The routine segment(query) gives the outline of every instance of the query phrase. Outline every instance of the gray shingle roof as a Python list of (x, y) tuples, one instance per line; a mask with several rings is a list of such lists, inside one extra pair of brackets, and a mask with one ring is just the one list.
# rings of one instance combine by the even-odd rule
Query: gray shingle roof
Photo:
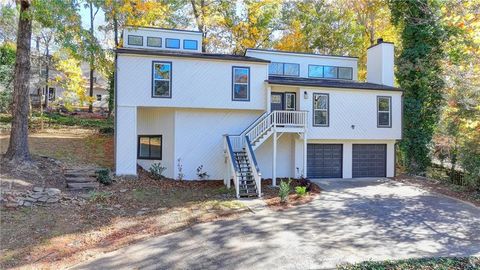
[(341, 88), (357, 89), (374, 90), (384, 90), (399, 91), (403, 91), (402, 89), (385, 85), (371, 83), (365, 82), (360, 82), (348, 80), (317, 79), (308, 78), (292, 77), (287, 77), (269, 76), (268, 80), (265, 81), (271, 84), (283, 85), (304, 86), (320, 87)]
[(253, 57), (245, 56), (241, 55), (221, 54), (200, 53), (196, 52), (175, 51), (148, 49), (138, 48), (118, 48), (114, 51), (117, 53), (147, 55), (169, 56), (176, 57), (199, 58), (214, 59), (221, 60), (238, 61), (255, 62), (266, 63), (270, 63), (270, 61)]

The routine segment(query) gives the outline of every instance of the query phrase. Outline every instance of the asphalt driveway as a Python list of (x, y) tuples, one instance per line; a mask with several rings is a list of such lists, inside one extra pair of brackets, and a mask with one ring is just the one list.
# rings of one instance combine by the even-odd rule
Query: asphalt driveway
[(200, 224), (183, 231), (150, 239), (106, 254), (100, 254), (92, 260), (78, 266), (77, 269), (249, 269), (331, 269), (340, 263), (373, 260), (395, 259), (413, 257), (454, 256), (480, 256), (480, 208), (475, 207), (441, 195), (430, 193), (412, 186), (385, 179), (337, 179), (333, 180), (316, 180), (325, 191), (320, 198), (307, 205), (281, 212), (272, 212), (266, 209), (233, 221), (223, 221)]

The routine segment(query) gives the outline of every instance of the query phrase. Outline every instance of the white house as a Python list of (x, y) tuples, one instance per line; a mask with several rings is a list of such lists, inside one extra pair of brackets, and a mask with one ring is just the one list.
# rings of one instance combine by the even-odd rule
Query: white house
[(232, 178), (238, 196), (261, 195), (260, 178), (295, 177), (326, 178), (393, 177), (395, 173), (395, 143), (402, 138), (402, 91), (393, 86), (393, 69), (394, 45), (382, 40), (368, 49), (367, 82), (357, 81), (357, 58), (349, 57), (255, 49), (248, 49), (244, 56), (201, 53), (201, 32), (141, 27), (126, 29), (123, 34), (124, 46), (116, 50), (116, 174), (121, 175), (137, 175), (137, 164), (147, 169), (154, 163), (160, 162), (166, 168), (165, 176), (177, 179), (180, 172), (186, 179), (198, 179), (197, 170), (199, 166), (209, 175), (209, 179), (223, 179), (228, 186)]

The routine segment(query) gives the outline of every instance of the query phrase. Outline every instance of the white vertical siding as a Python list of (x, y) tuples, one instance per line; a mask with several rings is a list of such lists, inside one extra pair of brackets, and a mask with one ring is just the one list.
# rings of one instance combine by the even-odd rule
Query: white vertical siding
[(137, 116), (137, 108), (135, 107), (118, 106), (116, 113), (116, 128), (115, 132), (116, 140), (115, 150), (116, 172), (117, 175), (136, 175), (137, 155), (137, 132), (136, 128)]
[(210, 175), (210, 179), (223, 179), (226, 167), (223, 149), (223, 134), (239, 134), (260, 115), (263, 111), (223, 110), (217, 110), (179, 109), (176, 111), (175, 124), (175, 155), (174, 159), (176, 164), (179, 157), (183, 166), (183, 170), (186, 179), (197, 179), (196, 168), (202, 164), (205, 171)]
[[(296, 169), (295, 168), (295, 145), (294, 139), (297, 135), (285, 133), (277, 140), (277, 177), (294, 177)], [(272, 178), (273, 146), (273, 135), (268, 139), (260, 146), (255, 150), (257, 161), (263, 178)]]
[(174, 131), (175, 111), (174, 109), (157, 108), (138, 108), (137, 127), (137, 131), (138, 135), (162, 135), (162, 160), (143, 160), (141, 159), (137, 160), (138, 164), (147, 170), (150, 168), (151, 164), (160, 162), (162, 166), (166, 167), (165, 176), (172, 178), (175, 174), (174, 169), (174, 149), (175, 135)]

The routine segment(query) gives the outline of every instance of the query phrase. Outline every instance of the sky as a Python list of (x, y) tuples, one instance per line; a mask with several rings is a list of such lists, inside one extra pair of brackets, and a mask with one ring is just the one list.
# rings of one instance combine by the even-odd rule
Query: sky
[[(113, 38), (106, 35), (105, 32), (97, 30), (99, 26), (101, 26), (105, 25), (105, 14), (102, 9), (99, 9), (99, 10), (95, 17), (94, 24), (95, 32), (95, 36), (101, 41), (103, 41), (102, 44), (104, 47), (108, 47), (108, 46), (113, 44)], [(88, 29), (90, 28), (90, 11), (89, 7), (85, 7), (82, 3), (82, 5), (80, 9), (80, 13), (82, 21), (82, 24), (83, 28)], [(107, 39), (108, 38), (110, 43), (112, 43), (112, 44), (107, 44)], [(94, 7), (94, 11), (95, 13), (95, 9)]]

